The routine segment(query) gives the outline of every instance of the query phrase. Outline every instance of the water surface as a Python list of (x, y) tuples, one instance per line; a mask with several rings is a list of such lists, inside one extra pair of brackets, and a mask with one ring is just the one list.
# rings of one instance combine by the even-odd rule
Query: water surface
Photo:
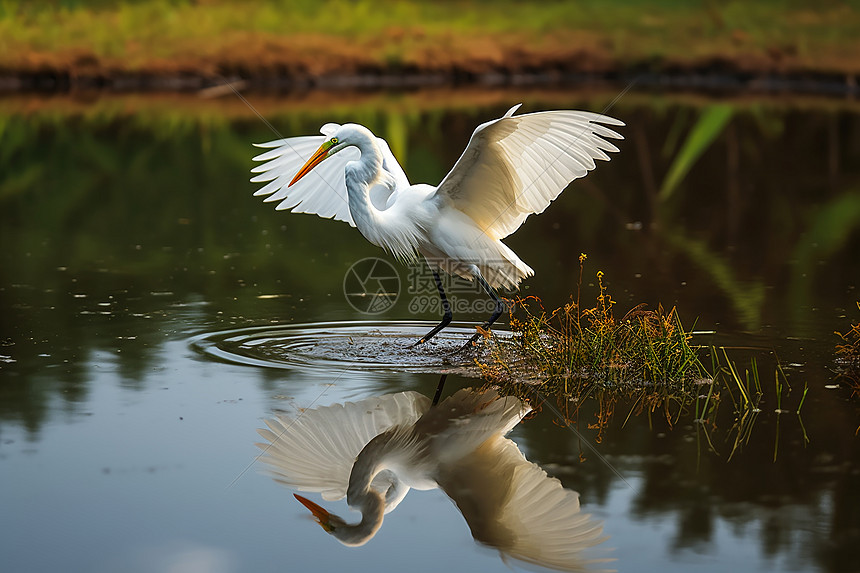
[[(344, 279), (352, 263), (382, 254), (345, 224), (275, 211), (250, 195), (251, 143), (277, 137), (244, 107), (194, 100), (137, 102), (131, 100), (3, 102), (0, 136), (0, 466), (3, 568), (11, 571), (322, 570), (506, 570), (498, 554), (475, 543), (455, 506), (439, 490), (410, 493), (371, 542), (359, 549), (344, 548), (311, 522), (287, 490), (259, 471), (256, 429), (273, 414), (407, 390), (433, 395), (440, 371), (466, 372), (433, 347), (401, 369), (387, 352), (370, 361), (342, 359), (350, 337), (367, 342), (369, 322), (403, 340), (439, 318), (431, 304), (416, 304), (409, 270), (399, 266), (402, 294), (387, 311), (372, 316), (355, 309), (344, 294)], [(801, 414), (778, 418), (766, 399), (749, 443), (729, 462), (724, 434), (709, 453), (689, 416), (671, 429), (658, 415), (611, 426), (593, 451), (546, 410), (515, 428), (511, 436), (527, 456), (581, 495), (582, 508), (602, 521), (621, 571), (860, 570), (855, 548), (860, 539), (859, 406), (834, 379), (834, 332), (857, 322), (860, 238), (860, 117), (855, 106), (838, 102), (734, 101), (729, 121), (668, 199), (660, 200), (659, 188), (688, 131), (716, 102), (696, 98), (672, 99), (633, 93), (610, 110), (628, 124), (621, 153), (563, 194), (544, 214), (531, 218), (507, 243), (537, 272), (522, 292), (540, 296), (548, 308), (564, 303), (577, 286), (580, 253), (587, 253), (582, 297), (595, 297), (596, 271), (602, 270), (620, 313), (640, 302), (678, 308), (684, 323), (718, 333), (706, 340), (740, 348), (739, 362), (755, 355), (766, 368), (778, 356), (793, 388), (788, 408), (796, 408), (803, 386), (810, 388)], [(260, 99), (260, 108), (282, 135), (311, 134), (327, 121), (363, 123), (388, 140), (413, 181), (437, 183), (459, 155), (473, 128), (517, 103), (503, 93), (436, 103), (428, 96), (381, 96), (352, 102)], [(615, 94), (528, 94), (524, 109), (572, 108), (602, 111)], [(453, 296), (463, 302), (449, 337), (466, 336), (466, 323), (484, 319), (483, 297), (464, 288)], [(452, 374), (448, 392), (477, 381)], [(579, 426), (584, 440), (596, 441), (585, 420)]]

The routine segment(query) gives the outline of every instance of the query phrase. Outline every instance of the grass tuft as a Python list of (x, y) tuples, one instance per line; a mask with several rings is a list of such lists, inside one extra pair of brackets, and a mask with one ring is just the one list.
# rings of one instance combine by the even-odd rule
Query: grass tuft
[[(596, 272), (598, 293), (592, 306), (581, 304), (581, 283), (587, 256), (580, 255), (580, 269), (577, 291), (569, 303), (553, 311), (547, 311), (538, 298), (532, 296), (511, 300), (511, 326), (514, 336), (505, 338), (493, 336), (491, 351), (480, 366), (484, 377), (512, 394), (528, 397), (536, 392), (555, 399), (564, 424), (576, 424), (589, 403), (587, 427), (596, 431), (598, 443), (621, 405), (626, 408), (625, 424), (632, 415), (646, 414), (651, 425), (653, 416), (662, 417), (671, 428), (681, 420), (691, 421), (702, 431), (710, 451), (718, 451), (711, 435), (718, 425), (718, 410), (721, 403), (731, 403), (731, 417), (720, 416), (719, 424), (727, 429), (725, 440), (730, 450), (729, 459), (748, 443), (761, 408), (765, 391), (756, 357), (751, 357), (748, 367), (741, 369), (726, 348), (693, 345), (694, 332), (683, 327), (677, 308), (649, 310), (642, 304), (635, 306), (619, 319), (614, 312), (616, 304), (607, 290), (602, 272)], [(774, 396), (767, 401), (776, 405), (776, 415), (784, 414), (783, 405), (792, 389), (778, 361), (774, 371)], [(805, 389), (796, 410), (798, 417), (806, 394)], [(774, 443), (774, 458), (778, 450), (778, 435)]]
[[(860, 397), (860, 321), (856, 324), (853, 324), (849, 330), (845, 333), (835, 332), (836, 335), (840, 337), (843, 343), (836, 346), (837, 363), (840, 365), (839, 377), (845, 381), (852, 390), (852, 397)], [(860, 302), (857, 302), (858, 308), (860, 310)]]

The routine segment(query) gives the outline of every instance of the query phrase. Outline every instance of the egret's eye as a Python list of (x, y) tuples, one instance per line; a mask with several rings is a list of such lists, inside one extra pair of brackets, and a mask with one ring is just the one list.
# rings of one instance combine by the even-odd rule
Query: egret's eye
[(338, 138), (336, 137), (334, 137), (330, 140), (333, 145), (336, 145), (338, 142)]

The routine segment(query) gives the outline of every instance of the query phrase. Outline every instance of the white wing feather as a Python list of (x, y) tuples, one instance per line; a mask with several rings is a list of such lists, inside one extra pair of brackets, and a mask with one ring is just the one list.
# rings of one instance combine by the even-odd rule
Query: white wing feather
[(512, 494), (501, 515), (501, 521), (517, 531), (516, 541), (506, 552), (517, 559), (561, 570), (575, 570), (602, 560), (586, 560), (583, 555), (584, 550), (605, 541), (602, 524), (581, 511), (578, 492), (564, 488), (559, 480), (548, 476), (542, 468), (526, 459), (513, 442), (506, 440), (504, 446), (510, 457), (519, 456), (521, 460), (515, 469), (512, 481)]
[(413, 425), (430, 406), (430, 399), (416, 392), (403, 392), (358, 401), (306, 410), (294, 419), (280, 417), (264, 421), (269, 428), (257, 430), (267, 443), (256, 444), (263, 450), (262, 460), (269, 465), (275, 479), (291, 488), (303, 491), (321, 493), (324, 500), (337, 500), (345, 497), (350, 474), (357, 455), (372, 438), (396, 425)]
[(304, 164), (328, 137), (324, 135), (289, 138), (254, 145), (265, 148), (276, 148), (252, 158), (256, 161), (267, 161), (252, 169), (252, 173), (260, 173), (249, 181), (254, 183), (269, 182), (256, 192), (254, 196), (266, 196), (265, 202), (281, 202), (276, 206), (277, 210), (289, 209), (297, 213), (309, 213), (346, 222), (355, 227), (349, 211), (344, 174), (345, 164), (360, 157), (357, 148), (348, 148), (324, 161), (292, 186), (288, 187), (289, 183)]
[(472, 388), (463, 388), (444, 400), (437, 408), (430, 409), (416, 425), (416, 431), (432, 437), (433, 455), (435, 461), (441, 466), (451, 463), (457, 463), (464, 457), (470, 455), (489, 439), (505, 435), (532, 409), (514, 396), (501, 396), (496, 389), (491, 388), (477, 392)]
[(578, 493), (564, 488), (559, 480), (550, 477), (537, 465), (527, 460), (514, 442), (504, 437), (487, 442), (461, 463), (448, 469), (439, 478), (439, 485), (457, 505), (463, 514), (476, 540), (498, 549), (503, 556), (563, 571), (579, 571), (600, 560), (588, 559), (583, 555), (584, 550), (605, 541), (601, 523), (581, 512)]
[[(249, 180), (254, 183), (267, 182), (265, 186), (255, 192), (254, 196), (267, 196), (263, 202), (279, 202), (275, 210), (290, 210), (295, 213), (307, 213), (346, 222), (355, 227), (348, 205), (348, 198), (344, 172), (347, 163), (358, 159), (361, 155), (356, 147), (349, 147), (328, 158), (292, 186), (288, 187), (289, 183), (314, 152), (339, 128), (340, 124), (328, 123), (321, 127), (322, 136), (307, 136), (282, 139), (254, 145), (261, 148), (275, 148), (256, 156), (252, 160), (266, 162), (253, 168), (250, 172), (259, 174)], [(389, 172), (397, 183), (396, 188), (409, 186), (408, 179), (384, 139), (376, 138), (383, 157), (383, 169)], [(385, 209), (390, 192), (379, 186), (374, 186), (375, 194), (371, 199), (378, 209)]]
[(609, 160), (605, 152), (618, 152), (617, 148), (603, 138), (624, 139), (621, 135), (601, 124), (624, 126), (623, 122), (601, 114), (579, 111), (548, 111), (514, 116), (516, 105), (501, 118), (480, 125), (474, 132), (461, 157), (439, 185), (435, 196), (470, 216), (491, 238), (500, 239), (512, 234), (530, 214), (542, 212), (573, 180), (584, 176), (595, 167), (594, 159)]

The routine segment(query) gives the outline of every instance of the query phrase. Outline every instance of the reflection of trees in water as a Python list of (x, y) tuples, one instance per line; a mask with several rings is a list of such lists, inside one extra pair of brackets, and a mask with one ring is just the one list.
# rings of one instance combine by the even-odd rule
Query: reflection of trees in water
[[(777, 563), (795, 563), (801, 570), (805, 563), (816, 563), (828, 571), (854, 570), (858, 561), (855, 550), (860, 532), (860, 445), (853, 433), (855, 419), (835, 392), (822, 396), (814, 407), (804, 406), (803, 421), (810, 434), (811, 444), (804, 446), (802, 430), (791, 414), (782, 416), (778, 458), (773, 462), (775, 431), (774, 403), (764, 410), (748, 445), (730, 462), (706, 452), (706, 442), (691, 425), (670, 429), (658, 419), (651, 430), (645, 417), (631, 418), (623, 429), (618, 423), (606, 431), (599, 451), (636, 488), (629, 508), (631, 519), (642, 522), (674, 520), (675, 527), (665, 546), (673, 553), (721, 554), (731, 550), (732, 538), (757, 538), (763, 555)], [(572, 433), (557, 427), (544, 415), (523, 426), (520, 442), (532, 458), (569, 487), (578, 490), (586, 504), (609, 504), (612, 489), (628, 487)], [(817, 379), (809, 379), (810, 386), (820, 387), (828, 382), (826, 371)], [(595, 432), (583, 430), (591, 412), (583, 412), (579, 426), (586, 438)], [(612, 519), (606, 523), (606, 534), (613, 534)], [(579, 462), (580, 451), (587, 461)]]

